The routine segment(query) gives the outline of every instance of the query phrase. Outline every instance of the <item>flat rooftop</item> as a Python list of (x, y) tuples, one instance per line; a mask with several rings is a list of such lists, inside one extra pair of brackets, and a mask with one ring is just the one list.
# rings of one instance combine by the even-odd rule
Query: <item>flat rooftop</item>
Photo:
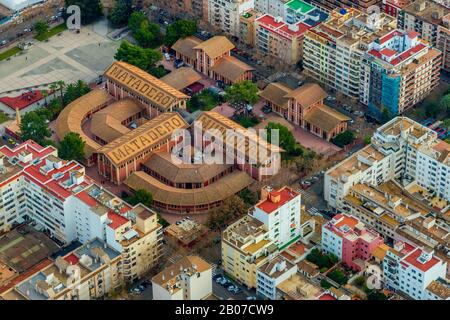
[(60, 249), (54, 242), (41, 232), (38, 232), (26, 225), (18, 229), (14, 229), (0, 238), (0, 261), (20, 273), (24, 272), (28, 270)]

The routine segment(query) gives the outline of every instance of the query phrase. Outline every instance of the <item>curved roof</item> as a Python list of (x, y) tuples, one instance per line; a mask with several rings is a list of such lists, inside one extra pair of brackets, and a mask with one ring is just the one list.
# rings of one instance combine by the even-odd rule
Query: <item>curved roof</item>
[(153, 196), (154, 201), (164, 204), (175, 206), (184, 206), (182, 207), (205, 205), (211, 204), (222, 201), (231, 196), (239, 192), (250, 185), (253, 181), (251, 177), (242, 171), (235, 171), (225, 176), (219, 180), (203, 188), (191, 189), (184, 189), (168, 186), (143, 171), (138, 171), (131, 174), (125, 182), (128, 187), (134, 190), (144, 189), (150, 192)]
[(97, 150), (101, 148), (101, 145), (96, 142), (85, 134), (81, 126), (87, 116), (99, 110), (108, 104), (113, 99), (105, 90), (95, 89), (74, 101), (65, 107), (56, 120), (56, 133), (59, 139), (63, 139), (66, 134), (70, 132), (77, 132), (85, 142), (85, 157), (88, 158)]
[(229, 168), (233, 164), (182, 164), (178, 165), (171, 161), (171, 154), (167, 153), (156, 153), (148, 161), (144, 163), (145, 166), (170, 181), (176, 183), (203, 183), (215, 177)]
[(130, 91), (164, 110), (166, 110), (173, 106), (177, 101), (190, 99), (187, 95), (174, 88), (168, 84), (137, 67), (122, 61), (115, 61), (108, 69), (105, 73), (104, 76), (110, 80), (123, 86)]
[(109, 143), (127, 133), (132, 131), (121, 123), (144, 110), (146, 109), (140, 105), (138, 101), (128, 98), (116, 102), (96, 113), (92, 117), (90, 127), (91, 133)]

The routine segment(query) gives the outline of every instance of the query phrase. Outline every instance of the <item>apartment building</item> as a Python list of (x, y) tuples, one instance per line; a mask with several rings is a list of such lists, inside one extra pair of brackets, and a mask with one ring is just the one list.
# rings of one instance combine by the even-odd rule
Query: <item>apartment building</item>
[(254, 0), (208, 0), (208, 22), (213, 26), (221, 30), (230, 35), (237, 37), (239, 36), (239, 27), (240, 17), (244, 12), (254, 8)]
[(300, 221), (301, 217), (301, 194), (288, 187), (284, 187), (278, 190), (274, 190), (270, 187), (264, 187), (261, 191), (261, 201), (258, 203), (250, 210), (249, 215), (263, 223), (268, 230), (269, 238), (281, 249), (289, 245), (298, 239), (301, 235), (301, 225)]
[(177, 262), (171, 265), (152, 278), (153, 300), (202, 300), (208, 297), (212, 294), (212, 266), (198, 256), (186, 256)]
[(7, 232), (14, 222), (34, 221), (63, 244), (77, 240), (84, 244), (97, 237), (122, 254), (125, 280), (131, 282), (146, 272), (156, 264), (161, 254), (162, 231), (155, 212), (142, 205), (131, 206), (110, 192), (97, 185), (85, 172), (84, 167), (75, 161), (68, 161), (57, 158), (57, 149), (51, 146), (44, 148), (30, 140), (12, 149), (4, 145), (0, 150), (2, 165), (1, 176), (2, 204), (0, 215), (3, 230)]
[(413, 1), (410, 0), (382, 0), (382, 11), (389, 15), (394, 17), (397, 18), (402, 9), (407, 6)]
[(278, 247), (270, 238), (268, 230), (264, 223), (248, 215), (246, 215), (228, 227), (222, 234), (222, 263), (223, 269), (229, 276), (250, 288), (257, 288), (257, 269), (267, 261), (274, 257), (278, 251)]
[[(414, 193), (419, 192), (429, 199), (439, 197), (448, 201), (450, 197), (450, 176), (446, 173), (450, 170), (449, 155), (450, 146), (445, 142), (439, 139), (434, 131), (406, 117), (396, 117), (376, 130), (372, 139), (372, 143), (341, 162), (327, 171), (324, 178), (324, 198), (331, 207), (342, 209), (343, 205), (343, 198), (348, 194), (351, 187), (359, 183), (364, 183), (378, 186), (384, 182), (396, 179)], [(444, 209), (445, 205), (436, 200), (431, 205), (437, 208)]]
[(442, 56), (441, 52), (432, 48), (423, 40), (419, 38), (419, 34), (415, 31), (405, 31), (396, 29), (370, 43), (367, 51), (362, 60), (360, 78), (360, 102), (368, 106), (369, 112), (379, 117), (384, 113), (392, 116), (402, 113), (422, 100), (439, 84), (440, 70), (442, 62)]
[(327, 87), (338, 91), (356, 100), (359, 100), (361, 79), (360, 78), (362, 58), (368, 47), (374, 40), (394, 30), (396, 26), (396, 19), (383, 13), (380, 14), (379, 19), (374, 22), (370, 19), (368, 19), (368, 15), (354, 8), (348, 9), (335, 10), (330, 13), (329, 19), (316, 27), (305, 32), (303, 43), (303, 63), (306, 73), (313, 78)]
[(314, 12), (310, 17), (302, 19), (297, 22), (285, 23), (282, 18), (266, 14), (260, 17), (255, 20), (255, 46), (259, 54), (263, 56), (268, 56), (281, 61), (287, 64), (296, 64), (302, 57), (303, 38), (306, 31), (319, 24), (327, 18), (326, 14), (318, 10), (313, 10)]
[(383, 262), (383, 280), (386, 287), (391, 290), (401, 291), (403, 293), (416, 300), (423, 300), (429, 297), (426, 289), (432, 282), (441, 278), (445, 278), (446, 270), (446, 263), (434, 255), (433, 249), (425, 248), (421, 248), (410, 245), (404, 242), (398, 241), (395, 244), (393, 249), (388, 250)]
[(293, 0), (254, 0), (254, 9), (259, 12), (263, 14), (268, 14), (272, 16), (279, 17), (280, 17), (285, 20), (286, 14), (286, 3), (287, 3)]
[(263, 14), (258, 11), (252, 9), (243, 13), (240, 17), (239, 34), (239, 38), (242, 42), (251, 47), (255, 47), (255, 20)]
[(268, 299), (272, 300), (276, 300), (277, 296), (277, 286), (297, 273), (297, 266), (289, 261), (284, 257), (282, 255), (278, 255), (270, 261), (268, 261), (257, 269), (257, 294)]
[(398, 16), (398, 27), (405, 30), (418, 32), (421, 38), (426, 41), (432, 46), (439, 50), (443, 53), (443, 69), (449, 72), (450, 62), (450, 58), (446, 52), (450, 50), (447, 46), (449, 30), (450, 9), (447, 8), (431, 0), (417, 0), (404, 7)]
[(26, 300), (92, 300), (102, 298), (117, 290), (125, 284), (122, 272), (122, 265), (120, 253), (107, 245), (107, 243), (99, 239), (95, 239), (62, 257), (58, 257), (53, 263), (32, 275), (24, 279), (3, 295), (7, 299), (13, 293)]
[(450, 283), (448, 279), (444, 278), (438, 278), (430, 283), (426, 288), (425, 293), (425, 299), (428, 300), (450, 300)]
[(325, 252), (334, 254), (346, 265), (352, 269), (360, 271), (365, 269), (365, 262), (372, 257), (372, 253), (383, 241), (382, 237), (375, 232), (365, 227), (363, 223), (356, 218), (346, 214), (338, 214), (329, 222), (322, 227), (322, 248)]
[(358, 10), (366, 13), (371, 6), (376, 6), (381, 7), (382, 0), (306, 0), (310, 3), (321, 8), (326, 11), (330, 12), (336, 9), (345, 8), (354, 8)]

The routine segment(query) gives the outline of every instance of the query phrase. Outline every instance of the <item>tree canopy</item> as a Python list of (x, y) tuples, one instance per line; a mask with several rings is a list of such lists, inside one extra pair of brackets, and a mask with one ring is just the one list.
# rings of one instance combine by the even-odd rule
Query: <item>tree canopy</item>
[(45, 35), (48, 31), (49, 30), (49, 26), (47, 22), (42, 20), (40, 20), (34, 24), (34, 28), (37, 33), (37, 36), (41, 36)]
[(151, 207), (153, 203), (153, 197), (151, 193), (143, 189), (139, 189), (134, 193), (135, 194), (126, 200), (132, 205), (136, 205), (140, 203), (148, 207)]
[(342, 132), (332, 139), (332, 142), (336, 145), (342, 148), (343, 147), (353, 142), (356, 137), (355, 136), (354, 132), (347, 130), (343, 132)]
[(78, 133), (73, 132), (69, 132), (61, 141), (59, 145), (58, 152), (59, 157), (66, 160), (75, 160), (81, 162), (84, 158), (84, 149), (85, 143), (82, 139)]
[(110, 12), (108, 16), (109, 21), (111, 22), (114, 27), (121, 27), (127, 24), (129, 18), (132, 12), (132, 1), (130, 0), (116, 0), (116, 2), (114, 6)]
[(176, 21), (168, 26), (166, 31), (166, 35), (164, 40), (164, 44), (170, 47), (175, 43), (178, 39), (187, 37), (192, 35), (197, 32), (197, 25), (195, 21), (189, 20), (185, 20), (181, 19)]
[(148, 71), (155, 66), (156, 63), (162, 59), (162, 55), (159, 51), (151, 49), (146, 49), (132, 44), (126, 41), (123, 41), (117, 51), (115, 58), (117, 60), (126, 62), (138, 67), (144, 71)]
[(209, 212), (208, 221), (207, 219), (207, 224), (211, 229), (215, 229), (220, 227), (231, 220), (239, 217), (243, 215), (247, 212), (248, 208), (244, 201), (238, 196), (234, 195), (229, 198), (225, 200), (221, 206), (216, 208)]
[(76, 5), (80, 7), (81, 13), (81, 23), (85, 25), (95, 21), (103, 15), (103, 7), (100, 0), (65, 0), (66, 8), (72, 5)]
[(20, 124), (21, 138), (23, 141), (31, 139), (43, 146), (50, 144), (49, 138), (51, 137), (51, 132), (47, 124), (47, 119), (41, 115), (33, 111), (30, 111), (23, 116)]
[(288, 128), (283, 125), (279, 123), (273, 122), (269, 122), (266, 127), (267, 133), (267, 139), (269, 143), (272, 143), (272, 136), (273, 130), (278, 130), (279, 140), (279, 146), (284, 149), (287, 154), (291, 156), (300, 156), (304, 153), (302, 148), (299, 146), (292, 133)]
[(159, 25), (155, 23), (150, 22), (146, 16), (141, 12), (132, 13), (128, 22), (128, 26), (139, 45), (145, 48), (154, 48), (160, 45), (162, 41), (162, 36)]
[(63, 96), (64, 105), (67, 105), (82, 96), (90, 92), (91, 90), (88, 84), (81, 80), (79, 80), (75, 83), (73, 83), (66, 86), (66, 88), (65, 92)]
[(243, 103), (247, 103), (252, 104), (256, 103), (259, 99), (258, 92), (258, 87), (252, 82), (247, 80), (245, 81), (239, 82), (232, 85), (227, 88), (225, 97), (226, 101), (232, 104)]

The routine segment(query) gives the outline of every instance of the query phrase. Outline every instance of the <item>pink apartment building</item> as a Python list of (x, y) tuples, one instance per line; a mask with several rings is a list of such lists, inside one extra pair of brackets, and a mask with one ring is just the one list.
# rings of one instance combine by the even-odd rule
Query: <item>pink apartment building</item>
[(344, 214), (338, 214), (329, 222), (322, 227), (322, 249), (328, 253), (334, 254), (348, 266), (359, 271), (364, 268), (364, 261), (368, 260), (372, 255), (372, 253), (383, 241), (382, 237), (377, 233), (371, 230), (365, 228), (364, 224), (354, 217)]

